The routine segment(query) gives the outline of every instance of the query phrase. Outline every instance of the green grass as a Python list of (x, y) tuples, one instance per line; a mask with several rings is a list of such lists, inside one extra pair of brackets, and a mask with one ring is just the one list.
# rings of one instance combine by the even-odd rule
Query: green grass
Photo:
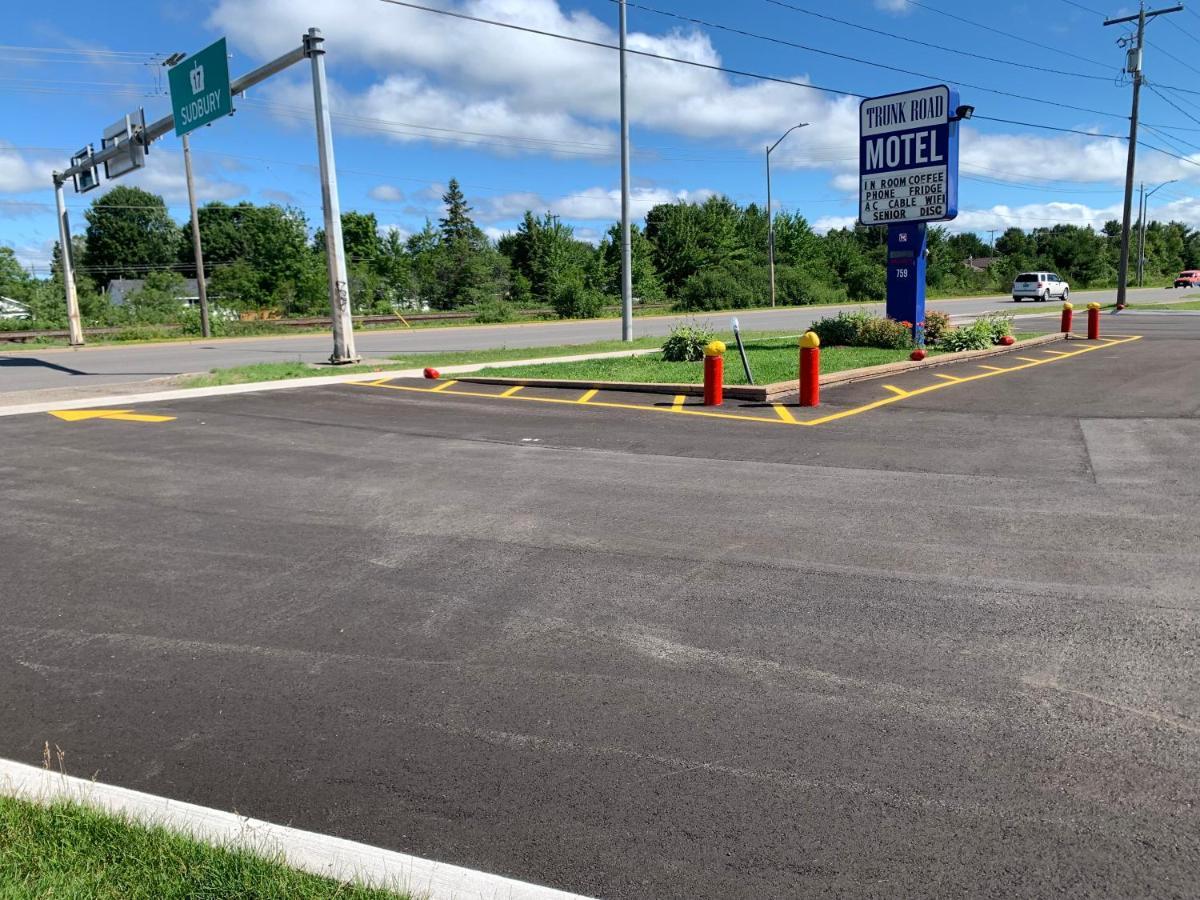
[(334, 370), (339, 374), (345, 371), (375, 371), (374, 367), (355, 366), (336, 369), (321, 369), (303, 362), (279, 362), (259, 363), (212, 370), (207, 374), (192, 376), (181, 380), (180, 387), (207, 387), (318, 376), (324, 374), (332, 374)]
[[(658, 353), (644, 356), (524, 366), (482, 370), (479, 375), (492, 377), (545, 378), (571, 380), (622, 381), (653, 383), (700, 383), (703, 378), (703, 362), (664, 362)], [(796, 337), (744, 336), (747, 354), (757, 384), (785, 381), (796, 378), (798, 369), (798, 346)], [(823, 348), (821, 355), (821, 372), (826, 373), (905, 360), (911, 351), (850, 347)], [(748, 384), (732, 336), (723, 336), (728, 348), (725, 358), (725, 384)]]
[(160, 828), (147, 828), (78, 805), (59, 803), (46, 807), (0, 796), (0, 899), (37, 898), (82, 898), (106, 900), (169, 900), (189, 898), (241, 898), (259, 900), (316, 900), (323, 897), (344, 900), (399, 900), (405, 895), (339, 883), (288, 868), (278, 861), (242, 850), (214, 847)]
[(1200, 300), (1190, 300), (1190, 301), (1167, 303), (1168, 304), (1129, 304), (1127, 308), (1141, 310), (1200, 310)]

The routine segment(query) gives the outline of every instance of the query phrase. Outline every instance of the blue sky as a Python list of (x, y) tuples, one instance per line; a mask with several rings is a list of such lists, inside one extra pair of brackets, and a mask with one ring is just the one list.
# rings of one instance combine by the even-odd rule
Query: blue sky
[[(412, 231), (439, 214), (439, 196), (451, 175), (461, 180), (481, 225), (495, 236), (513, 227), (525, 208), (556, 212), (586, 239), (595, 240), (618, 214), (617, 59), (612, 51), (440, 16), (372, 0), (112, 0), (100, 10), (92, 3), (22, 4), (6, 12), (6, 44), (0, 74), (0, 238), (28, 265), (45, 267), (55, 232), (49, 172), (124, 112), (143, 105), (150, 120), (170, 111), (160, 57), (176, 50), (195, 52), (224, 34), (229, 42), (234, 77), (295, 46), (310, 24), (324, 29), (334, 100), (334, 134), (343, 208), (375, 212), (382, 226)], [(975, 120), (963, 129), (959, 230), (1030, 228), (1059, 221), (1097, 224), (1119, 215), (1125, 143), (1093, 135), (1126, 133), (1130, 90), (1122, 77), (1121, 27), (1101, 28), (1101, 16), (1067, 0), (956, 2), (949, 0), (741, 0), (636, 0), (629, 10), (630, 47), (834, 89), (831, 93), (642, 58), (630, 59), (635, 213), (663, 201), (724, 193), (741, 202), (764, 201), (763, 147), (799, 121), (809, 122), (772, 155), (776, 203), (827, 229), (855, 217), (857, 99), (837, 91), (877, 95), (946, 81), (983, 115), (1029, 125)], [(237, 113), (192, 136), (202, 200), (277, 202), (299, 206), (315, 225), (320, 217), (309, 69), (300, 64), (236, 102)], [(1200, 35), (1200, 15), (1189, 9), (1148, 30), (1146, 76), (1158, 91), (1143, 91), (1144, 139), (1193, 162), (1142, 150), (1138, 175), (1150, 183), (1177, 180), (1154, 195), (1151, 216), (1200, 222), (1200, 96), (1193, 48)], [(427, 0), (427, 4), (607, 43), (615, 41), (617, 8), (611, 0)], [(170, 135), (154, 145), (147, 170), (120, 180), (163, 193), (181, 223), (187, 210), (179, 141)], [(67, 194), (76, 231), (85, 227), (81, 212), (94, 197)], [(1083, 6), (1111, 16), (1131, 10), (1089, 0)], [(891, 34), (878, 34), (798, 11), (791, 6)], [(719, 29), (717, 25), (770, 37), (774, 42)], [(1079, 130), (1083, 135), (1037, 129), (1032, 124)], [(911, 41), (966, 51), (953, 53)]]

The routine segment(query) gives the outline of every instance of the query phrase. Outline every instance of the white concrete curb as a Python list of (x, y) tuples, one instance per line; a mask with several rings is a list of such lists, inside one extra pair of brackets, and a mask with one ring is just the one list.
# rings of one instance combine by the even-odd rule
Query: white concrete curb
[[(123, 394), (110, 394), (56, 401), (44, 401), (0, 407), (0, 417), (50, 412), (56, 410), (64, 410), (135, 405), (148, 403), (246, 393), (296, 389), (354, 382), (367, 382), (381, 378), (422, 377), (424, 368), (357, 373), (209, 387), (169, 389), (159, 391)], [(442, 375), (469, 374), (486, 368), (531, 365), (644, 355), (658, 352), (660, 348), (608, 352), (446, 366), (438, 368)]]
[(587, 900), (578, 895), (311, 832), (295, 829), (124, 788), (89, 781), (0, 758), (0, 793), (44, 805), (57, 801), (69, 801), (123, 816), (140, 824), (162, 826), (214, 845), (240, 847), (270, 855), (279, 854), (289, 866), (320, 876), (407, 892), (434, 900)]

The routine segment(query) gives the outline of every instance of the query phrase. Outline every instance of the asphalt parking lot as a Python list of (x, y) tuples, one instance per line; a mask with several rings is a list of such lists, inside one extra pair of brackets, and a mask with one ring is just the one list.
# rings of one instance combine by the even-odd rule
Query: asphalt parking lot
[(819, 411), (727, 402), (718, 418), (673, 397), (515, 391), (496, 386), (378, 382), (148, 404), (119, 419), (0, 418), (4, 617), (0, 621), (0, 756), (37, 763), (45, 741), (64, 749), (68, 772), (601, 897), (982, 896), (1191, 897), (1200, 890), (1200, 589), (1200, 479), (1200, 317), (1106, 316), (1106, 343), (1055, 343), (1030, 353), (934, 369), (827, 390)]

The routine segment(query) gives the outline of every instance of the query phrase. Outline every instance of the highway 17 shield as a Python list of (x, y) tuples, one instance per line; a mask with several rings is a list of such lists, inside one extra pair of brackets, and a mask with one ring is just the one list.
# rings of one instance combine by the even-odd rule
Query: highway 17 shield
[(169, 83), (176, 135), (181, 136), (232, 112), (228, 58), (225, 39), (223, 38), (186, 59), (169, 70)]
[(863, 225), (884, 225), (949, 220), (957, 216), (958, 174), (958, 122), (955, 116), (959, 101), (957, 92), (943, 84), (907, 92), (866, 99), (860, 104), (860, 186), (859, 219)]

